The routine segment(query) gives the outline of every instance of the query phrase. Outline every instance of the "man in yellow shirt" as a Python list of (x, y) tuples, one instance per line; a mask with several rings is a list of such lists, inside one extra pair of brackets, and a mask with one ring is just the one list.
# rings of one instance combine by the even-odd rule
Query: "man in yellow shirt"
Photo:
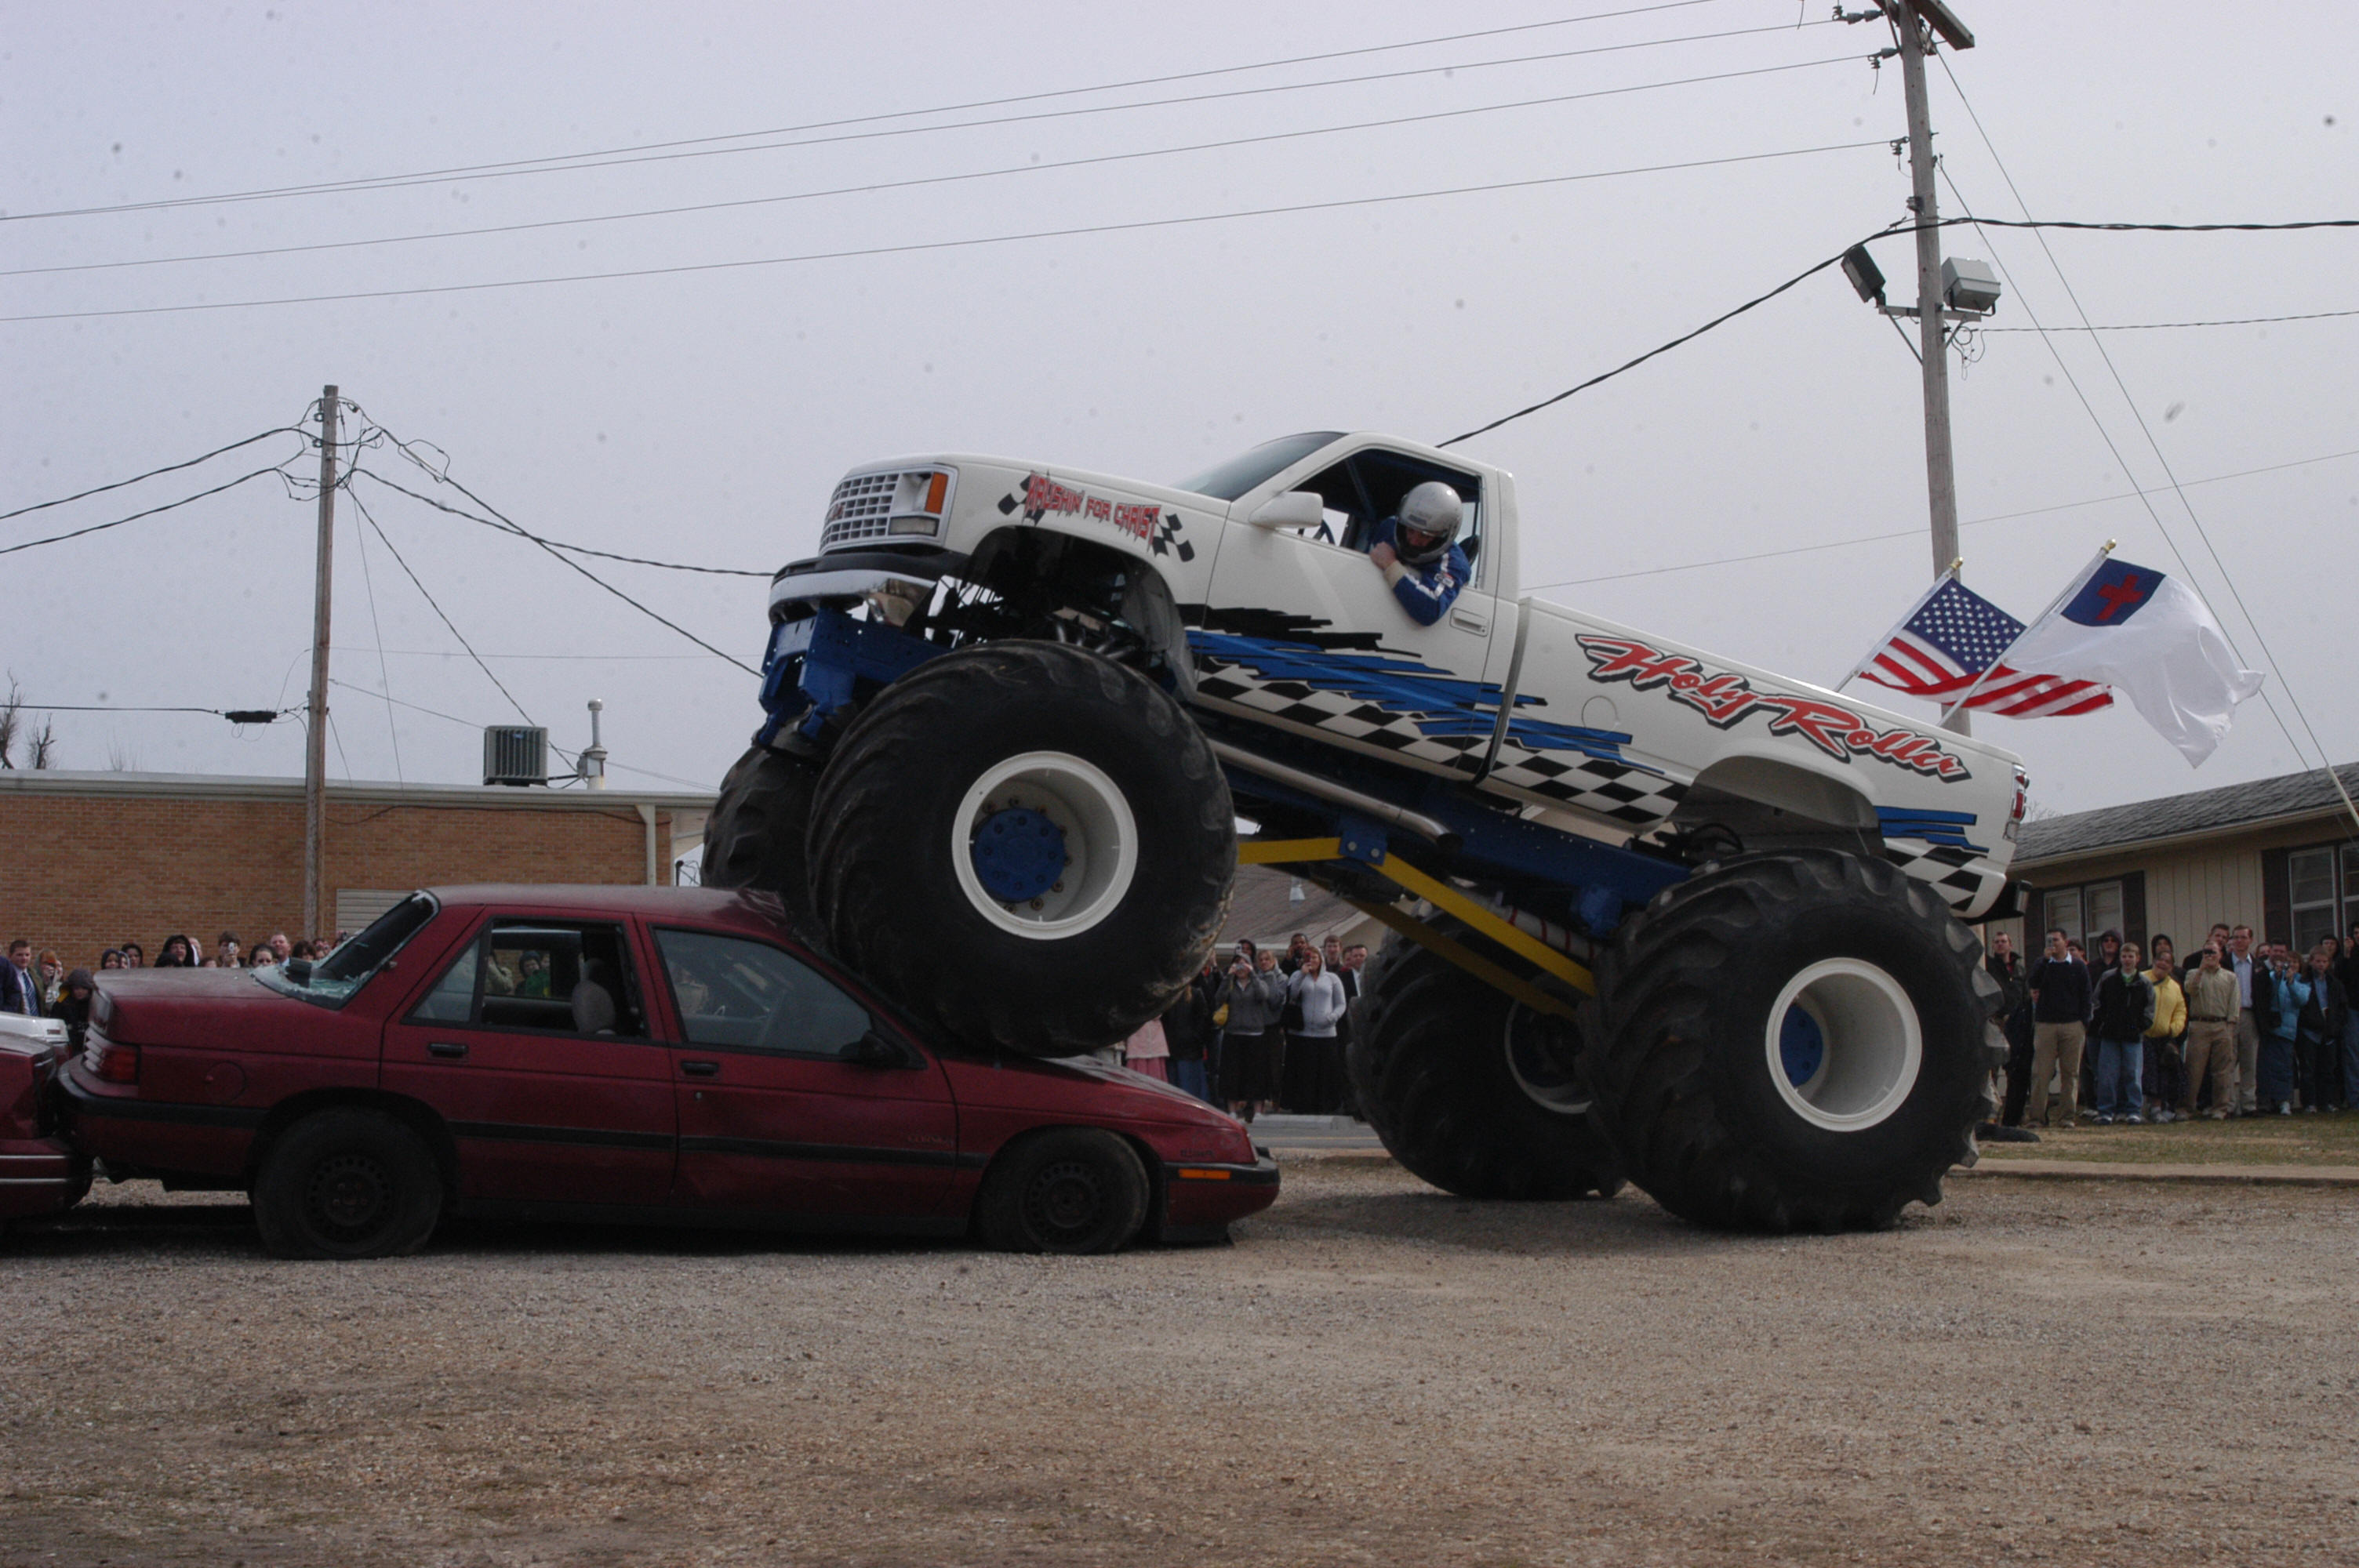
[(2157, 935), (2150, 943), (2154, 961), (2147, 975), (2155, 990), (2155, 1016), (2146, 1033), (2144, 1085), (2150, 1122), (2167, 1123), (2174, 1119), (2173, 1107), (2181, 1098), (2180, 1079), (2183, 1058), (2186, 1011), (2182, 989), (2174, 974), (2175, 947), (2169, 936)]
[(2223, 954), (2216, 941), (2207, 942), (2195, 970), (2190, 973), (2182, 989), (2187, 1022), (2186, 1072), (2180, 1112), (2183, 1119), (2195, 1117), (2198, 1097), (2207, 1070), (2212, 1081), (2212, 1119), (2226, 1119), (2235, 1113), (2237, 1100), (2238, 1023), (2241, 1009), (2236, 974), (2223, 966)]

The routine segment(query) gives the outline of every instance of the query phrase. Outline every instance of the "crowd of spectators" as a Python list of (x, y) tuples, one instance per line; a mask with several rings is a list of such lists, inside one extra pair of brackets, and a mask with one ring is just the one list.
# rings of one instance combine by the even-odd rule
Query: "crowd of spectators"
[(2005, 932), (1992, 935), (1984, 965), (2002, 990), (2001, 1020), (2008, 1044), (2001, 1128), (2076, 1127), (2088, 1112), (2099, 1125), (2141, 1125), (2186, 1119), (2340, 1112), (2359, 1102), (2359, 924), (2345, 940), (2327, 935), (2305, 952), (2256, 940), (2250, 925), (2216, 923), (2183, 964), (2171, 936), (2157, 934), (2144, 947), (2111, 929), (2098, 935), (2094, 956), (2060, 928), (2047, 931), (2040, 956), (2027, 962)]
[[(86, 1022), (90, 1000), (95, 989), (94, 970), (86, 967), (69, 969), (56, 948), (38, 948), (30, 938), (17, 937), (10, 943), (5, 965), (0, 965), (0, 1013), (62, 1019), (77, 1036)], [(152, 965), (156, 968), (268, 968), (293, 958), (312, 958), (332, 948), (335, 944), (290, 939), (280, 932), (247, 949), (232, 932), (222, 932), (210, 954), (186, 935), (175, 933), (158, 945)], [(95, 970), (136, 969), (151, 966), (145, 946), (133, 939), (102, 950)]]
[(1315, 945), (1305, 933), (1295, 933), (1284, 955), (1242, 939), (1223, 956), (1216, 953), (1160, 1019), (1149, 1022), (1114, 1052), (1128, 1067), (1165, 1080), (1249, 1120), (1273, 1111), (1329, 1116), (1353, 1109), (1344, 1057), (1350, 1036), (1350, 1003), (1357, 995), (1367, 947), (1345, 945), (1332, 933)]

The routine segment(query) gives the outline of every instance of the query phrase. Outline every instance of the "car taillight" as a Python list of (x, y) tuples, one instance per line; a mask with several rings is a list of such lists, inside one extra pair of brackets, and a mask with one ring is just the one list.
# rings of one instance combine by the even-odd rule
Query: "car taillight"
[(139, 1047), (109, 1041), (93, 1034), (87, 1043), (83, 1057), (84, 1066), (92, 1076), (104, 1082), (134, 1084), (139, 1080)]

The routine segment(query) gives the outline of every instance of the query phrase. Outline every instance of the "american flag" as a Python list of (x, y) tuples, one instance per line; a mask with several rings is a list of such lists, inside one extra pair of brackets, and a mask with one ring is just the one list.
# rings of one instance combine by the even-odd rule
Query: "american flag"
[[(1942, 579), (1860, 672), (1860, 677), (1916, 696), (1949, 703), (2005, 654), (2025, 629), (2022, 623), (1950, 577)], [(2102, 683), (2021, 672), (1999, 663), (1969, 700), (1968, 708), (2018, 718), (2079, 715), (2109, 706), (2114, 701), (2111, 688)]]

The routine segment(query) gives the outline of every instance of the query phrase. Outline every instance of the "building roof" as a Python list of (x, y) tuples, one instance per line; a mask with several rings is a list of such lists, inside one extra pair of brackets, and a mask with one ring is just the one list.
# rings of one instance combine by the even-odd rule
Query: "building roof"
[[(2017, 864), (2056, 860), (2070, 856), (2340, 810), (2343, 801), (2322, 769), (2028, 822), (2021, 827)], [(2345, 788), (2359, 797), (2359, 762), (2335, 769)]]
[[(712, 794), (644, 790), (613, 785), (598, 791), (578, 788), (330, 780), (325, 786), (330, 798), (342, 802), (398, 803), (442, 806), (515, 807), (554, 810), (610, 808), (645, 804), (674, 811), (708, 811), (714, 802)], [(304, 785), (301, 778), (125, 772), (11, 769), (0, 772), (0, 791), (36, 795), (85, 795), (138, 798), (302, 799)]]

